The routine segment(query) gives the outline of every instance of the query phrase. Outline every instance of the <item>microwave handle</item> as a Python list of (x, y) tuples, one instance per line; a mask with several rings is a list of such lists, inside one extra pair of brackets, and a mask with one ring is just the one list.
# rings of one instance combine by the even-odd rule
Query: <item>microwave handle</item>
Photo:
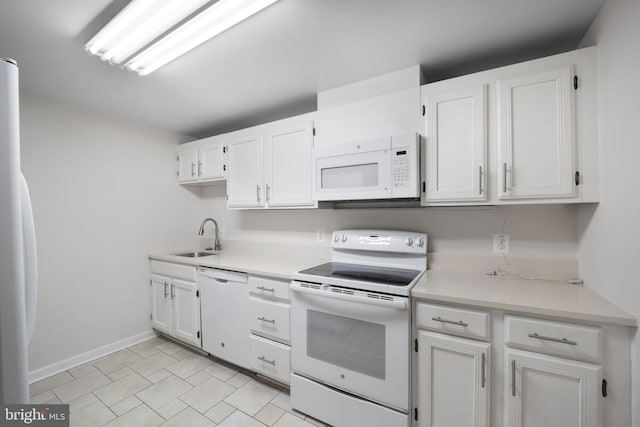
[(351, 302), (362, 303), (379, 306), (387, 308), (393, 308), (403, 310), (408, 310), (408, 301), (391, 301), (353, 295), (338, 293), (334, 293), (328, 290), (316, 289), (303, 287), (300, 283), (293, 281), (290, 287), (291, 291), (299, 293), (312, 295), (327, 298)]

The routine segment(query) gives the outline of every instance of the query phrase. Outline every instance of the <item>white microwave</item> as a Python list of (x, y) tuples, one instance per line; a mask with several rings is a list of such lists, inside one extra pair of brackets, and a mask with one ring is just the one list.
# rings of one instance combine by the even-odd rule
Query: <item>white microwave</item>
[(419, 197), (419, 159), (420, 151), (419, 134), (413, 133), (349, 143), (314, 147), (315, 199), (319, 201), (340, 201), (415, 198)]

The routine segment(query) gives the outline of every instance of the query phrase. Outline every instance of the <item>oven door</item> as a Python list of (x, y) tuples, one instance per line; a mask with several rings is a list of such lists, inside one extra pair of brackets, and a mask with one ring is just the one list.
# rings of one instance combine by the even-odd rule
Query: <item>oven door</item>
[(291, 285), (292, 295), (291, 334), (292, 342), (291, 365), (292, 371), (322, 383), (404, 412), (408, 412), (409, 400), (409, 351), (410, 307), (408, 298), (381, 294), (376, 296), (369, 292), (349, 290), (295, 281)]
[(315, 197), (319, 201), (377, 199), (388, 198), (392, 196), (391, 169), (391, 137), (359, 142), (317, 147), (314, 150), (315, 184)]

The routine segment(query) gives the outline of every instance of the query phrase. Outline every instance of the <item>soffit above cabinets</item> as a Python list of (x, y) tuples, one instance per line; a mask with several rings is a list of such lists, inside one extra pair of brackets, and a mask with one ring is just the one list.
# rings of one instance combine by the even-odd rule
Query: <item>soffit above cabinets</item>
[(17, 59), (20, 69), (21, 88), (31, 93), (61, 100), (196, 137), (201, 137), (316, 110), (316, 93), (419, 64), (428, 82), (576, 48), (605, 0), (490, 0), (482, 2), (468, 0), (452, 2), (429, 0), (353, 0), (338, 2), (319, 0), (282, 0), (150, 75), (143, 77), (117, 69), (84, 52), (83, 45), (127, 4), (127, 0), (59, 1), (31, 0), (22, 2), (0, 2), (0, 55)]

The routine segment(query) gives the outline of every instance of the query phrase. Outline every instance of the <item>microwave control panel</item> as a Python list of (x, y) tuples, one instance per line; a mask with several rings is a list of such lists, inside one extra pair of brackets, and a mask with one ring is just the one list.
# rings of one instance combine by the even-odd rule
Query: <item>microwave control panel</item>
[(392, 192), (392, 197), (405, 197), (410, 198), (419, 196), (418, 174), (419, 168), (419, 136), (415, 133), (402, 135), (392, 137), (392, 148), (391, 152), (392, 174), (391, 178)]
[(404, 188), (410, 186), (410, 161), (408, 153), (408, 147), (398, 149), (394, 149), (392, 154), (393, 170), (393, 188)]

